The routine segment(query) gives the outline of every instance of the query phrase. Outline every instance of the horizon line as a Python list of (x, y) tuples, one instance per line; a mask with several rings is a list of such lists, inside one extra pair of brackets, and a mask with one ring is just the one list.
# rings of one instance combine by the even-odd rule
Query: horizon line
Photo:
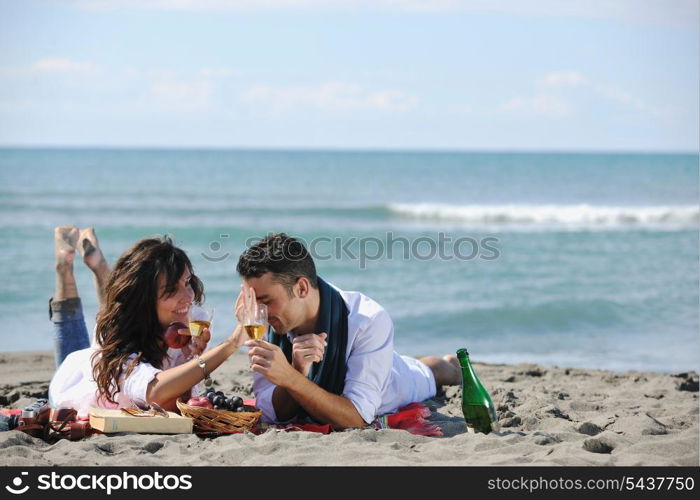
[(422, 148), (376, 147), (353, 147), (265, 146), (223, 146), (205, 145), (201, 146), (161, 145), (46, 145), (37, 144), (25, 145), (0, 144), (0, 150), (101, 150), (124, 151), (234, 151), (247, 152), (326, 152), (349, 153), (485, 153), (512, 154), (641, 154), (657, 154), (700, 155), (700, 150), (682, 149), (639, 149), (549, 148), (451, 148), (426, 147)]

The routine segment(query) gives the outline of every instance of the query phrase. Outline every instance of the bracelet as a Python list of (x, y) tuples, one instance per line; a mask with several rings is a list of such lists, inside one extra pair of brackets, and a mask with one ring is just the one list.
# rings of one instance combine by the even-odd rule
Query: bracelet
[(212, 385), (212, 380), (206, 369), (206, 363), (199, 355), (195, 355), (195, 359), (196, 359), (199, 366), (202, 370), (204, 375), (204, 383), (206, 387), (208, 387)]

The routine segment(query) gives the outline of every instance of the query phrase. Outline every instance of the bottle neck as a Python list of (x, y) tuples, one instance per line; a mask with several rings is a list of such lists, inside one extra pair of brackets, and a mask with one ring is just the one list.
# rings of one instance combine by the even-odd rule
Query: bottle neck
[(458, 358), (461, 368), (463, 381), (468, 381), (475, 384), (478, 379), (471, 364), (470, 360), (468, 355), (460, 354)]
[(466, 369), (471, 369), (471, 365), (470, 360), (468, 355), (460, 353), (458, 356), (458, 360), (463, 372)]

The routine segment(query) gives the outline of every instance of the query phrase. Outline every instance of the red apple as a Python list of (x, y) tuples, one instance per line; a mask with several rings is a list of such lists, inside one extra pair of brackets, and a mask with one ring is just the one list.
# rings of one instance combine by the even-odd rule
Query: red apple
[(181, 335), (178, 330), (188, 330), (188, 327), (182, 323), (176, 322), (170, 325), (166, 330), (164, 334), (164, 339), (167, 345), (171, 348), (176, 349), (180, 349), (189, 343), (191, 337), (187, 335)]
[(198, 397), (194, 397), (190, 398), (187, 402), (188, 405), (206, 408), (212, 409), (213, 407), (212, 403), (208, 399), (206, 396), (200, 396)]

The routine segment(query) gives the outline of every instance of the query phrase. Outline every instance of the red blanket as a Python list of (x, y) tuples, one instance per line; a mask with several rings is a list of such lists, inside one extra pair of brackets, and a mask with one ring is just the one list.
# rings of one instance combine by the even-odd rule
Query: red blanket
[[(363, 429), (401, 429), (417, 435), (432, 436), (441, 436), (443, 434), (439, 426), (427, 420), (426, 417), (430, 416), (431, 412), (424, 404), (415, 402), (405, 406), (399, 409), (396, 413), (385, 415), (376, 419)], [(324, 425), (308, 423), (295, 423), (283, 425), (274, 425), (269, 427), (290, 431), (304, 431), (328, 434), (334, 431), (329, 423)], [(248, 400), (254, 405), (255, 400)]]

